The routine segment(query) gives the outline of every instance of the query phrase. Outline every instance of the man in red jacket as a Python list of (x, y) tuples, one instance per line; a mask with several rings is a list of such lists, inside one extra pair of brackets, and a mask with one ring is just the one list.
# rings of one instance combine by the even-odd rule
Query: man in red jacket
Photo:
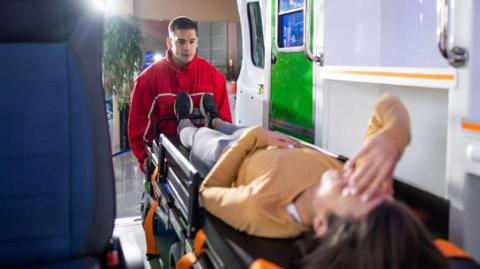
[[(171, 20), (169, 24), (169, 35), (166, 39), (168, 49), (166, 57), (162, 60), (156, 62), (143, 71), (137, 78), (135, 83), (130, 110), (128, 126), (128, 133), (130, 145), (134, 154), (138, 160), (143, 171), (147, 155), (144, 149), (144, 144), (153, 142), (153, 125), (159, 117), (174, 116), (173, 104), (178, 93), (183, 92), (189, 93), (193, 101), (193, 107), (199, 107), (200, 97), (205, 93), (211, 93), (215, 98), (220, 116), (223, 120), (231, 122), (231, 116), (225, 78), (215, 67), (196, 55), (198, 44), (198, 36), (197, 23), (186, 17), (178, 17)], [(175, 120), (159, 122), (159, 131), (167, 135), (175, 135), (177, 132)]]

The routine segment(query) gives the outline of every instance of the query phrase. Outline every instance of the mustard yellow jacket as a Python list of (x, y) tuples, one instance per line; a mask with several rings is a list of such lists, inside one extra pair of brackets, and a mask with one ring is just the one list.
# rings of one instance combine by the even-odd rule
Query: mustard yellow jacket
[[(254, 127), (247, 130), (240, 139), (227, 148), (201, 185), (200, 190), (203, 206), (211, 213), (236, 229), (257, 236), (273, 238), (285, 238), (297, 236), (309, 227), (298, 223), (285, 211), (286, 206), (299, 194), (319, 181), (323, 173), (329, 169), (341, 169), (343, 165), (340, 161), (321, 152), (304, 147), (291, 149), (282, 149), (267, 146), (261, 127)], [(404, 106), (398, 98), (390, 94), (385, 94), (379, 100), (376, 105), (367, 130), (366, 140), (378, 132), (382, 132), (388, 135), (402, 152), (410, 141), (410, 126), (408, 113)]]

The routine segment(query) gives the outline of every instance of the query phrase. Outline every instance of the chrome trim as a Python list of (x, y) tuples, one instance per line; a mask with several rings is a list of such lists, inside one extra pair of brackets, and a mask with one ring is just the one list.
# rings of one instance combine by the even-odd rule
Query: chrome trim
[[(465, 65), (467, 61), (469, 56), (468, 52), (465, 48), (454, 46), (454, 42), (449, 43), (450, 24), (451, 0), (438, 0), (439, 5), (437, 11), (437, 30), (438, 46), (440, 53), (448, 62), (452, 67), (461, 67)], [(450, 47), (451, 44), (454, 47)]]
[[(297, 8), (286, 11), (280, 12), (280, 11), (276, 14), (280, 15), (283, 15), (291, 13), (293, 13), (303, 10), (303, 7), (299, 7), (301, 8)], [(277, 0), (279, 1), (281, 0)]]
[(323, 66), (323, 57), (324, 59), (323, 53), (322, 53), (318, 55), (313, 55), (313, 54), (310, 50), (310, 0), (305, 0), (304, 3), (304, 41), (303, 50), (306, 57), (311, 61), (318, 65)]

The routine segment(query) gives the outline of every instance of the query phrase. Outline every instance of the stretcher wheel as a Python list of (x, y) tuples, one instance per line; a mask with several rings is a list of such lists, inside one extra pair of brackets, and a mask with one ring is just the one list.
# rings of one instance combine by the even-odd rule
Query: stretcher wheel
[(179, 241), (175, 241), (170, 247), (169, 254), (169, 268), (172, 269), (176, 268), (176, 264), (177, 262), (181, 257), (184, 251), (183, 252), (183, 248), (180, 242)]

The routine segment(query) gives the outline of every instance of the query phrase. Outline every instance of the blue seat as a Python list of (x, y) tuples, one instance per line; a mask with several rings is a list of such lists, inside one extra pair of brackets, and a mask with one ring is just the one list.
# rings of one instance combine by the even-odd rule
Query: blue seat
[(18, 267), (37, 268), (99, 268), (102, 264), (102, 256), (110, 243), (114, 226), (115, 208), (114, 183), (107, 123), (104, 106), (104, 94), (101, 83), (101, 57), (103, 28), (103, 17), (86, 5), (91, 1), (77, 0), (2, 0), (0, 4), (0, 215), (0, 268)]

